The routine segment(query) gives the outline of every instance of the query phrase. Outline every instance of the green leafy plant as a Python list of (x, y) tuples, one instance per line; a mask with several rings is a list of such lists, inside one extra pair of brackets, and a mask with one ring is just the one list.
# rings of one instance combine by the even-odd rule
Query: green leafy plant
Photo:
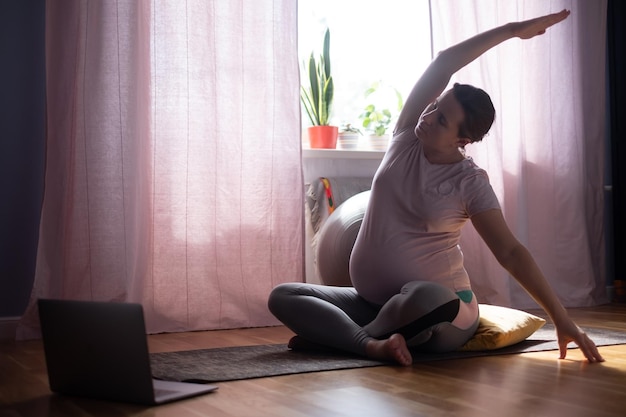
[[(381, 108), (376, 107), (376, 104), (372, 103), (365, 106), (363, 113), (359, 117), (365, 130), (378, 136), (384, 135), (394, 119), (394, 116), (391, 110), (387, 107), (381, 109)], [(372, 95), (380, 91), (382, 84), (379, 82), (375, 82), (366, 90), (364, 94), (366, 98), (371, 98)], [(403, 106), (403, 99), (399, 91), (392, 87), (387, 87), (393, 92), (396, 103), (396, 109), (399, 113)]]
[(364, 112), (359, 116), (362, 120), (362, 126), (369, 132), (373, 133), (378, 136), (384, 135), (392, 120), (392, 115), (389, 109), (384, 109), (380, 110), (376, 108), (374, 104), (370, 104), (365, 107)]
[(324, 38), (322, 53), (317, 61), (313, 52), (311, 54), (306, 67), (309, 78), (309, 87), (301, 86), (301, 98), (303, 105), (312, 125), (317, 126), (328, 125), (334, 94), (334, 86), (331, 74), (331, 67), (329, 51), (330, 39), (330, 32), (327, 27)]

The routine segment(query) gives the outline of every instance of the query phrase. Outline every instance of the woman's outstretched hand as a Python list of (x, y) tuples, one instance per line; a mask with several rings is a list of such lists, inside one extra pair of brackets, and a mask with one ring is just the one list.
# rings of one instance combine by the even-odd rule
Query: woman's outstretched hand
[(594, 342), (589, 338), (587, 334), (583, 331), (570, 320), (568, 322), (558, 325), (557, 326), (557, 333), (560, 355), (560, 359), (565, 359), (567, 352), (567, 347), (568, 343), (572, 342), (576, 343), (589, 362), (603, 362), (604, 359), (599, 352)]
[(528, 39), (545, 33), (546, 29), (562, 21), (568, 17), (571, 11), (565, 9), (560, 12), (520, 22), (512, 23), (514, 36), (524, 39)]

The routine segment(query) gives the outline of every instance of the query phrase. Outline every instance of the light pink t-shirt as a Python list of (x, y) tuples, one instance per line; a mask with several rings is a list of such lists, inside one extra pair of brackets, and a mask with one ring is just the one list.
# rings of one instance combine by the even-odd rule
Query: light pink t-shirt
[(469, 277), (463, 265), (463, 255), (458, 245), (462, 226), (472, 215), (491, 209), (500, 209), (499, 204), (485, 171), (481, 169), (469, 157), (455, 164), (431, 164), (424, 155), (422, 144), (410, 129), (395, 136), (374, 178), (369, 204), (352, 252), (350, 262), (350, 273), (353, 285), (361, 296), (373, 303), (382, 304), (399, 292), (403, 285), (411, 281), (431, 281), (438, 282), (456, 292), (471, 289)]

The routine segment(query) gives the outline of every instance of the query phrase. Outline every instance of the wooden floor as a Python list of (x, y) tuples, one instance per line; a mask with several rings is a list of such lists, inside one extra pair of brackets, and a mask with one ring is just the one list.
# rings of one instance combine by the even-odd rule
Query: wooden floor
[[(40, 340), (0, 344), (0, 417), (79, 416), (148, 416), (168, 417), (229, 416), (324, 416), (506, 416), (561, 416), (576, 417), (626, 416), (626, 345), (599, 348), (607, 361), (600, 364), (587, 364), (577, 350), (570, 350), (566, 360), (557, 360), (557, 351), (421, 363), (409, 368), (391, 366), (315, 373), (219, 383), (219, 391), (204, 396), (155, 407), (144, 407), (52, 395), (48, 388), (45, 364)], [(255, 344), (284, 343), (292, 334), (283, 327), (155, 335), (149, 336), (150, 351), (156, 352)], [(570, 313), (582, 327), (589, 325), (626, 331), (626, 304), (614, 304), (594, 308), (572, 309)]]

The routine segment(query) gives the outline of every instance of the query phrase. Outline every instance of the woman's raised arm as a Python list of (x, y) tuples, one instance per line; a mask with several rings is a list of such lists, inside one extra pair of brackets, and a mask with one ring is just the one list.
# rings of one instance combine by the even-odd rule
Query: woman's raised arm
[(440, 52), (430, 64), (417, 82), (408, 96), (395, 128), (396, 132), (402, 131), (408, 128), (414, 128), (422, 111), (443, 92), (449, 82), (452, 75), (490, 49), (506, 40), (515, 37), (525, 40), (544, 33), (547, 28), (567, 18), (570, 13), (567, 9), (560, 12), (520, 22), (509, 23), (481, 33)]

